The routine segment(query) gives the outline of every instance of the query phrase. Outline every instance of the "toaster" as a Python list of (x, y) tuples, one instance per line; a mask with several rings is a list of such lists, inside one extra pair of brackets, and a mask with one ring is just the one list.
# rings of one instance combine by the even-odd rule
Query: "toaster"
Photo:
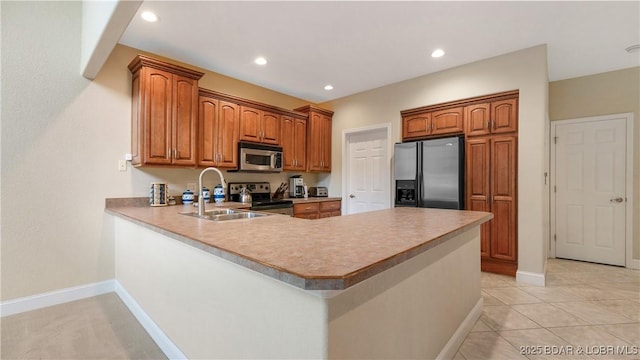
[(328, 191), (326, 187), (309, 187), (309, 196), (312, 197), (328, 197)]

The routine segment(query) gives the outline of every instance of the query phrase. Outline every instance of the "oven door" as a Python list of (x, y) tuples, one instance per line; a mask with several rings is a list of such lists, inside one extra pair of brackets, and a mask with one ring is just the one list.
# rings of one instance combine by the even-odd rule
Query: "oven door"
[(291, 205), (288, 206), (280, 204), (273, 204), (271, 205), (267, 205), (253, 206), (252, 205), (251, 210), (260, 212), (264, 212), (280, 214), (291, 216), (293, 216), (293, 206)]

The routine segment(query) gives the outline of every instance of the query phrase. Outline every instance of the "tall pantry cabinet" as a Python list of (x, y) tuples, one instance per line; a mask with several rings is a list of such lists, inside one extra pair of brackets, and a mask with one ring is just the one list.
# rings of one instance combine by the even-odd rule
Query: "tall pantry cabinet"
[(492, 212), (495, 218), (481, 226), (481, 267), (483, 271), (488, 271), (514, 276), (517, 270), (517, 117), (518, 111), (517, 96), (510, 98), (498, 98), (494, 100), (465, 106), (466, 162), (465, 176), (466, 180), (465, 196), (467, 210), (472, 210)]

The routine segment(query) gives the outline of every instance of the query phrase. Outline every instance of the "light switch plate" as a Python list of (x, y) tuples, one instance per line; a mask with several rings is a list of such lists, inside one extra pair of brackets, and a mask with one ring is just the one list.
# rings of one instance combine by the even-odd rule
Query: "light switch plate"
[(118, 170), (121, 172), (126, 172), (127, 170), (127, 164), (126, 160), (118, 160)]

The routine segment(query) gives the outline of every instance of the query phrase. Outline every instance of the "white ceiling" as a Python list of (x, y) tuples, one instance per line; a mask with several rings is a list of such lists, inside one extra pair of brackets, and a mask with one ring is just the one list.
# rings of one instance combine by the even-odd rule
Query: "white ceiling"
[[(346, 1), (290, 2), (144, 1), (120, 40), (122, 44), (197, 66), (316, 103), (330, 100), (431, 73), (541, 44), (547, 44), (550, 81), (576, 77), (636, 66), (640, 66), (640, 52), (627, 53), (624, 48), (640, 43), (640, 1), (618, 2), (408, 2), (389, 1), (371, 2)], [(146, 23), (138, 15), (145, 10), (153, 10), (161, 19), (155, 23)], [(431, 58), (430, 53), (437, 48), (445, 49), (447, 55), (438, 59)], [(261, 67), (252, 63), (256, 56), (267, 57), (268, 65)], [(335, 89), (327, 92), (322, 88), (331, 83)]]

